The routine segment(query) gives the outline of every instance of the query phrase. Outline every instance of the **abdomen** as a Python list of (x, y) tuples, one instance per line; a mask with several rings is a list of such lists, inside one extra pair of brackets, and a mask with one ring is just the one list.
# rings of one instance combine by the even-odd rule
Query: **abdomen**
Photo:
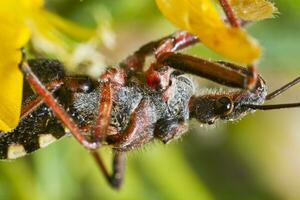
[(42, 105), (23, 119), (15, 130), (11, 132), (5, 133), (0, 133), (0, 159), (14, 159), (23, 156), (36, 150), (40, 148), (45, 147), (51, 143), (55, 141), (65, 135), (64, 129), (62, 125), (56, 118), (51, 111), (46, 105)]

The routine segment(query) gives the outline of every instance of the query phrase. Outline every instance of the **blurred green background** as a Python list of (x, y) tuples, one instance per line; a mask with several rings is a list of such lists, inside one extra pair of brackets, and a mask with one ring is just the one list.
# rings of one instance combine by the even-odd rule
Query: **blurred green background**
[[(213, 127), (201, 127), (195, 124), (183, 138), (169, 145), (163, 145), (158, 142), (146, 146), (145, 148), (128, 153), (125, 181), (121, 191), (115, 191), (110, 188), (87, 152), (73, 138), (66, 138), (27, 157), (14, 161), (0, 163), (0, 199), (45, 200), (60, 199), (64, 200), (73, 199), (170, 199), (198, 199), (202, 200), (211, 199), (229, 200), (242, 199), (250, 200), (295, 199), (300, 199), (300, 113), (299, 108), (265, 112), (259, 111), (246, 117), (240, 121), (231, 123), (220, 123)], [(143, 44), (171, 33), (176, 29), (160, 13), (157, 9), (154, 0), (47, 0), (46, 7), (62, 16), (86, 26), (94, 27), (109, 20), (115, 42), (114, 48), (100, 48), (105, 64), (116, 64)], [(260, 41), (264, 48), (264, 54), (260, 62), (259, 71), (267, 81), (270, 91), (276, 89), (290, 80), (300, 75), (300, 0), (274, 0), (280, 12), (275, 18), (256, 23), (249, 27), (249, 32)], [(299, 86), (292, 89), (281, 97), (276, 98), (275, 102), (300, 102)], [(212, 52), (200, 45), (196, 45), (186, 51), (190, 54), (207, 57), (217, 57)], [(101, 151), (108, 166), (111, 161), (111, 152), (109, 148), (102, 148)], [(95, 16), (100, 16), (100, 21), (95, 22)]]

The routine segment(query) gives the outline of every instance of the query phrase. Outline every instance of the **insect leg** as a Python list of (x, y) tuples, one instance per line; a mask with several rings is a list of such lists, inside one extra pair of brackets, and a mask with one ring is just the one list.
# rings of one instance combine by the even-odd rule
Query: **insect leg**
[[(150, 105), (150, 101), (147, 99), (142, 99), (139, 104), (131, 115), (130, 118), (128, 125), (124, 131), (119, 137), (115, 138), (114, 145), (115, 143), (115, 148), (121, 151), (124, 151), (132, 149), (136, 147), (142, 146), (144, 144), (150, 141), (154, 137), (153, 134), (154, 130), (150, 130), (155, 127), (152, 126), (155, 121), (154, 112), (151, 107)], [(113, 134), (112, 137), (114, 136)]]
[(99, 152), (92, 152), (92, 155), (99, 167), (99, 168), (104, 175), (107, 181), (113, 188), (118, 189), (120, 188), (123, 182), (123, 180), (125, 169), (125, 152), (118, 151), (114, 150), (113, 160), (112, 167), (112, 174), (110, 175), (103, 161), (101, 156), (100, 156)]
[[(198, 38), (190, 33), (185, 31), (181, 31), (177, 32), (172, 35), (162, 39), (160, 41), (155, 43), (157, 47), (148, 48), (149, 52), (153, 52), (157, 59), (158, 58), (164, 53), (169, 52), (174, 52), (187, 47), (196, 43), (199, 42)], [(171, 79), (170, 75), (174, 70), (170, 68), (166, 69), (166, 68), (162, 69), (162, 66), (155, 63), (153, 63), (148, 70), (147, 69), (146, 76), (147, 84), (151, 87), (155, 89), (159, 88), (164, 89), (166, 89), (169, 85)]]
[(107, 71), (99, 78), (101, 88), (99, 91), (100, 100), (98, 108), (98, 112), (95, 126), (94, 126), (92, 131), (97, 141), (101, 141), (105, 139), (107, 129), (109, 125), (110, 118), (112, 107), (113, 102), (112, 99), (113, 91), (120, 87), (124, 85), (126, 81), (124, 72), (122, 69), (112, 68), (112, 69), (105, 70)]
[[(173, 34), (158, 40), (148, 43), (137, 50), (134, 54), (130, 56), (121, 63), (122, 67), (129, 69), (129, 71), (141, 71), (146, 57), (150, 54), (154, 53), (157, 58), (162, 54), (168, 52), (174, 52), (187, 47), (196, 43), (199, 42), (198, 37), (188, 32), (184, 31), (180, 31)], [(234, 13), (230, 5), (227, 0), (219, 0), (220, 3), (224, 11), (231, 26), (236, 27), (240, 27), (241, 25)]]
[(197, 36), (191, 34), (191, 33), (184, 31), (180, 31), (173, 34), (173, 35), (163, 40), (157, 48), (155, 52), (156, 59), (157, 58), (162, 54), (168, 52), (174, 52), (190, 46), (198, 42), (199, 42), (199, 40)]
[(165, 52), (170, 52), (177, 51), (184, 48), (189, 46), (198, 42), (198, 38), (195, 36), (185, 31), (180, 31), (175, 33), (161, 39), (145, 44), (132, 55), (126, 58), (120, 65), (128, 71), (141, 71), (143, 67), (145, 60), (146, 56), (153, 54), (157, 57), (161, 54)]
[(169, 52), (163, 54), (158, 58), (157, 63), (158, 64), (167, 66), (193, 74), (210, 80), (227, 86), (245, 89), (251, 89), (255, 86), (256, 80), (256, 72), (240, 66), (228, 63), (214, 62), (210, 61), (200, 58), (182, 54)]
[(126, 162), (125, 152), (117, 151), (115, 149), (114, 153), (113, 164), (113, 173), (110, 179), (110, 181), (113, 187), (118, 188), (120, 188), (123, 182), (125, 170), (125, 160)]
[(20, 64), (20, 68), (23, 73), (28, 81), (34, 89), (39, 95), (43, 97), (43, 101), (50, 107), (57, 116), (66, 126), (77, 140), (86, 148), (92, 150), (97, 149), (99, 145), (97, 142), (91, 142), (87, 140), (87, 138), (81, 134), (81, 132), (78, 127), (74, 121), (67, 113), (64, 109), (56, 100), (53, 96), (45, 87), (35, 75), (32, 71), (29, 66), (25, 61)]
[(240, 24), (234, 12), (233, 11), (233, 10), (228, 1), (229, 0), (219, 0), (220, 3), (224, 11), (229, 22), (232, 27), (240, 27)]
[[(35, 96), (34, 98), (29, 101), (29, 102), (22, 106), (21, 113), (20, 121), (21, 120), (24, 118), (36, 108), (43, 103), (43, 98), (40, 96)], [(60, 88), (63, 83), (62, 81), (53, 81), (51, 82), (46, 84), (47, 91), (48, 89), (52, 93), (56, 91)]]
[(104, 139), (103, 137), (108, 127), (110, 118), (110, 115), (112, 107), (112, 97), (111, 84), (109, 81), (103, 83), (100, 91), (100, 95), (101, 99), (99, 103), (98, 114), (96, 122), (96, 124), (93, 131), (94, 133), (95, 139), (99, 141)]

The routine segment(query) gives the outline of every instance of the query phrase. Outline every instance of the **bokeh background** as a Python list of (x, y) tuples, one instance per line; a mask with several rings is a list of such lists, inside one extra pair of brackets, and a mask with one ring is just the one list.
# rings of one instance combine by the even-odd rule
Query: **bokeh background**
[[(114, 191), (106, 183), (88, 152), (83, 149), (73, 138), (65, 138), (58, 142), (29, 156), (15, 161), (5, 162), (0, 162), (0, 199), (45, 200), (60, 199), (64, 200), (73, 199), (171, 199), (198, 199), (202, 200), (213, 199), (227, 200), (244, 199), (249, 200), (300, 199), (300, 109), (287, 109), (267, 112), (259, 111), (246, 117), (238, 122), (220, 123), (213, 127), (202, 126), (193, 123), (189, 132), (180, 140), (167, 145), (156, 142), (136, 151), (128, 153), (127, 157), (128, 161), (124, 185), (120, 191)], [(99, 46), (100, 58), (103, 66), (116, 64), (144, 43), (172, 33), (176, 28), (169, 23), (160, 13), (157, 9), (154, 0), (133, 1), (132, 0), (47, 0), (46, 7), (50, 10), (66, 18), (88, 27), (100, 26), (106, 28), (102, 35), (102, 42)], [(259, 71), (267, 81), (270, 92), (300, 75), (300, 0), (273, 0), (279, 10), (275, 18), (253, 24), (248, 29), (250, 33), (260, 41), (264, 48), (264, 54), (259, 65)], [(273, 101), (275, 103), (300, 101), (299, 85)], [(199, 44), (184, 52), (203, 57), (218, 58), (214, 53)], [(111, 152), (109, 148), (100, 149), (108, 166), (111, 161)], [(209, 82), (201, 82), (204, 88), (211, 86)], [(86, 71), (79, 67), (70, 71)]]

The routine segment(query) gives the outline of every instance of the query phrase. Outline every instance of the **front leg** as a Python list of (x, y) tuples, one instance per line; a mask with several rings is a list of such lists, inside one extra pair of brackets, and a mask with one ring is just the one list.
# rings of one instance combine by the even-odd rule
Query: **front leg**
[(185, 31), (180, 31), (173, 34), (158, 40), (145, 44), (132, 55), (128, 57), (122, 62), (120, 64), (121, 68), (122, 67), (128, 72), (134, 73), (142, 71), (145, 60), (146, 57), (152, 54), (153, 54), (157, 57), (159, 57), (162, 53), (169, 52), (174, 52), (187, 47), (194, 44), (198, 42), (198, 38), (194, 35)]
[(158, 58), (157, 63), (158, 66), (169, 66), (175, 69), (183, 71), (191, 74), (196, 75), (226, 86), (239, 88), (244, 89), (251, 89), (255, 87), (257, 82), (257, 73), (254, 67), (247, 68), (230, 63), (224, 62), (214, 62), (204, 59), (183, 54), (177, 53), (168, 52), (163, 54)]

